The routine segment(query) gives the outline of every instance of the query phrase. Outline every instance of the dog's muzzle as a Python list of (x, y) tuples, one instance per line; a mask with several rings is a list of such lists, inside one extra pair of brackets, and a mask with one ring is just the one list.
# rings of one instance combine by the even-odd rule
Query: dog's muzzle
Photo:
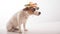
[[(39, 7), (36, 7), (36, 10), (39, 10)], [(40, 12), (37, 14), (40, 15), (42, 13)]]

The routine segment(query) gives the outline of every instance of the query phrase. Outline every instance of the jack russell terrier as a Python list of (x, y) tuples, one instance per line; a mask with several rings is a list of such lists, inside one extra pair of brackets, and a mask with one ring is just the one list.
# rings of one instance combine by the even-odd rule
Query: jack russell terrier
[[(18, 30), (18, 32), (22, 33), (21, 30), (21, 24), (23, 24), (24, 31), (27, 31), (25, 24), (26, 26), (26, 22), (29, 16), (32, 15), (37, 15), (38, 16), (42, 13), (37, 11), (39, 8), (38, 6), (37, 8), (37, 3), (30, 2), (30, 3), (25, 5), (25, 8), (18, 12), (12, 17), (7, 25), (7, 31), (10, 32), (15, 32), (15, 30)], [(20, 28), (17, 28), (18, 27)]]

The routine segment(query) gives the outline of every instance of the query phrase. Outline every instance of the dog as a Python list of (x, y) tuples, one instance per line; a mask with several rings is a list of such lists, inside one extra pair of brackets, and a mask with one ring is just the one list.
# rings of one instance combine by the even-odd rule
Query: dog
[[(26, 22), (29, 16), (32, 15), (37, 15), (38, 16), (42, 13), (37, 11), (38, 9), (39, 11), (39, 7), (37, 7), (37, 4), (32, 2), (28, 3), (30, 4), (25, 5), (25, 8), (15, 14), (9, 21), (7, 25), (7, 31), (10, 32), (15, 32), (13, 31), (18, 30), (18, 32), (22, 33), (21, 28), (21, 24), (23, 24), (24, 31), (27, 31), (26, 26)], [(18, 28), (17, 29), (17, 27), (18, 27)]]

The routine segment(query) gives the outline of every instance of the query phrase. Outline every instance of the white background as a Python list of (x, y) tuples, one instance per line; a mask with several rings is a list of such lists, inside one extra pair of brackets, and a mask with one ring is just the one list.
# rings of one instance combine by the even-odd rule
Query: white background
[[(39, 24), (40, 25), (40, 27), (42, 27), (45, 28), (46, 26), (47, 28), (50, 27), (53, 30), (52, 26), (53, 27), (57, 29), (53, 29), (58, 31), (58, 30), (60, 31), (59, 27), (60, 27), (60, 22), (59, 21), (60, 21), (60, 0), (0, 0), (0, 29), (5, 29), (6, 25), (10, 18), (17, 12), (20, 11), (22, 9), (23, 9), (25, 4), (27, 4), (29, 2), (32, 1), (32, 2), (36, 2), (40, 8), (40, 10), (39, 11), (41, 12), (41, 15), (40, 16), (31, 16), (31, 17), (30, 16), (27, 22), (29, 22), (28, 24), (30, 24), (29, 26), (33, 23), (33, 24), (37, 24), (37, 25)], [(37, 23), (38, 23), (38, 24)], [(44, 26), (44, 27), (43, 26)], [(33, 27), (32, 27), (33, 28)], [(42, 28), (41, 28), (42, 29)], [(48, 30), (49, 30), (49, 29)]]

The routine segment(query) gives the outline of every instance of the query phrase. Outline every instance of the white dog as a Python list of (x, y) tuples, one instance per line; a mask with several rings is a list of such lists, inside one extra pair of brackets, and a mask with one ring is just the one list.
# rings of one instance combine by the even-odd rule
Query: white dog
[[(21, 34), (21, 24), (23, 24), (24, 31), (28, 31), (27, 30), (25, 27), (26, 22), (29, 16), (32, 15), (37, 15), (37, 16), (41, 14), (41, 12), (36, 11), (40, 8), (38, 8), (36, 3), (31, 3), (28, 5), (22, 10), (16, 13), (10, 20), (7, 26), (7, 30), (10, 32), (15, 32), (13, 31), (18, 30)], [(20, 29), (17, 28), (18, 26), (19, 28)], [(28, 8), (28, 6), (29, 6), (29, 7)]]

